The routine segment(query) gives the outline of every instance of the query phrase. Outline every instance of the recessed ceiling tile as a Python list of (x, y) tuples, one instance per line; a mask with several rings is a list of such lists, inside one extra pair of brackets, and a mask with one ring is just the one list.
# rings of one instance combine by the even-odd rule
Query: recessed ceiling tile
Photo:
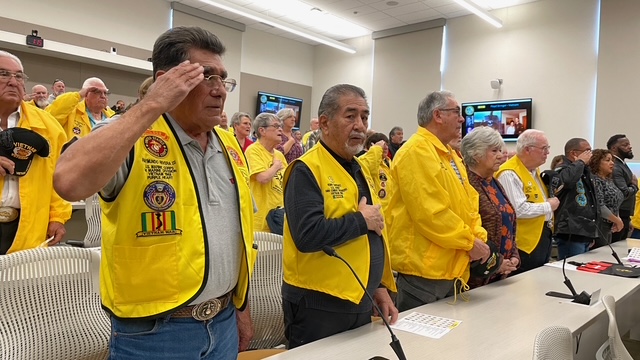
[(423, 0), (423, 3), (428, 6), (433, 8), (436, 7), (440, 7), (440, 6), (456, 4), (453, 0)]
[(447, 14), (452, 13), (466, 9), (457, 4), (453, 4), (451, 5), (447, 5), (434, 8), (437, 11), (443, 14)]
[(390, 16), (380, 11), (378, 11), (373, 13), (364, 15), (355, 15), (351, 16), (348, 20), (351, 21), (356, 22), (360, 24), (368, 24), (368, 23), (377, 21), (385, 19), (390, 17)]
[(399, 20), (411, 23), (422, 21), (426, 21), (434, 18), (443, 17), (440, 13), (432, 9), (420, 11), (396, 16), (394, 17)]
[(408, 5), (417, 3), (421, 3), (420, 1), (412, 0), (393, 0), (391, 1), (399, 3), (396, 5), (389, 5), (390, 0), (383, 0), (385, 1), (380, 1), (369, 5), (379, 10), (383, 10), (383, 11), (388, 9), (395, 8)]
[(339, 11), (334, 15), (340, 16), (345, 15), (352, 16), (358, 16), (370, 14), (379, 11), (371, 6), (363, 5), (358, 7), (348, 9), (344, 9)]
[(419, 2), (415, 3), (409, 4), (408, 5), (400, 6), (393, 7), (383, 11), (387, 14), (394, 16), (406, 14), (414, 12), (423, 11), (429, 9), (427, 6)]

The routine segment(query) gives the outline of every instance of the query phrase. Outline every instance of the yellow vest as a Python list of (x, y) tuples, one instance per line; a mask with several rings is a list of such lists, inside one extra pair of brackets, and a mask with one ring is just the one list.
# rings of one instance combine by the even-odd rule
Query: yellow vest
[[(126, 183), (115, 199), (102, 199), (102, 230), (101, 293), (103, 304), (111, 314), (119, 318), (147, 318), (161, 316), (171, 312), (189, 303), (199, 295), (206, 285), (209, 264), (207, 234), (202, 218), (201, 207), (194, 180), (178, 137), (166, 119), (161, 117), (137, 140), (134, 149), (134, 158)], [(233, 298), (236, 307), (241, 308), (245, 307), (249, 278), (257, 254), (253, 247), (253, 207), (248, 183), (249, 175), (246, 161), (238, 144), (232, 134), (215, 128), (214, 133), (218, 137), (233, 171), (235, 183), (239, 193), (239, 207), (244, 249), (241, 259), (239, 275)]]
[[(542, 181), (540, 175), (539, 169), (536, 169), (537, 182), (528, 170), (524, 165), (518, 156), (514, 156), (502, 165), (496, 175), (497, 178), (504, 170), (511, 170), (515, 172), (523, 183), (523, 189), (527, 202), (536, 203), (544, 203), (547, 195), (546, 189), (538, 187), (538, 180), (541, 185)], [(534, 250), (538, 243), (542, 232), (546, 216), (542, 215), (534, 218), (525, 218), (517, 217), (516, 224), (517, 222), (516, 242), (519, 249), (529, 254)]]
[[(72, 139), (75, 135), (79, 138), (86, 136), (91, 132), (92, 126), (86, 108), (86, 104), (78, 92), (68, 92), (58, 96), (55, 101), (46, 108), (46, 111), (53, 115), (60, 123), (64, 129), (68, 140)], [(116, 113), (108, 107), (102, 111), (105, 119), (113, 116)]]
[[(22, 250), (36, 248), (47, 239), (47, 232), (49, 223), (54, 221), (64, 224), (71, 217), (72, 209), (71, 204), (60, 197), (53, 188), (53, 173), (63, 145), (66, 141), (66, 137), (62, 128), (52, 116), (35, 106), (31, 106), (22, 101), (20, 111), (20, 118), (17, 127), (29, 129), (46, 138), (50, 147), (49, 156), (45, 158), (35, 155), (27, 174), (19, 178), (19, 195), (21, 210), (19, 225), (12, 244), (7, 253), (11, 253)], [(0, 193), (3, 189), (5, 177), (0, 175)]]
[[(387, 214), (390, 197), (390, 193), (389, 193), (393, 180), (391, 176), (391, 171), (388, 165), (382, 158), (382, 148), (378, 146), (373, 146), (364, 154), (359, 157), (359, 160), (364, 163), (364, 165), (368, 167), (374, 182), (374, 188), (380, 200), (385, 216)], [(385, 156), (388, 161), (391, 160)]]
[[(283, 258), (284, 281), (293, 286), (317, 291), (358, 304), (364, 295), (364, 291), (353, 277), (346, 265), (338, 259), (330, 257), (322, 251), (310, 253), (303, 253), (297, 250), (285, 218), (284, 231)], [(302, 161), (307, 165), (313, 174), (322, 192), (324, 199), (324, 213), (326, 218), (341, 218), (347, 214), (357, 212), (359, 200), (357, 184), (351, 176), (321, 144), (313, 148), (295, 161)], [(363, 235), (334, 248), (338, 254), (348, 262), (365, 284), (369, 277), (370, 263), (370, 253), (368, 235)], [(391, 270), (386, 230), (382, 230), (385, 249), (385, 260), (382, 284), (390, 290), (396, 291), (395, 284)], [(373, 181), (367, 168), (359, 162), (369, 187), (374, 204), (380, 204), (373, 187)], [(289, 166), (285, 173), (284, 183), (285, 189), (293, 165)]]
[(637, 192), (636, 193), (636, 198), (634, 215), (631, 218), (630, 222), (634, 229), (640, 229), (640, 191), (639, 191)]

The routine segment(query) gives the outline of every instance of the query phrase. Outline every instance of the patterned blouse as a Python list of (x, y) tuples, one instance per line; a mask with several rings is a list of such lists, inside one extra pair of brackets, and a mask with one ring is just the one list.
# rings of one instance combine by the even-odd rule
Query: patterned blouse
[(283, 133), (281, 136), (282, 137), (282, 141), (280, 145), (276, 146), (276, 149), (280, 151), (284, 154), (286, 159), (289, 164), (294, 160), (298, 158), (303, 155), (304, 151), (301, 142), (296, 139), (294, 144), (288, 153), (285, 153), (284, 149), (284, 145), (286, 144), (289, 139), (290, 138)]
[[(516, 217), (515, 210), (508, 199), (503, 189), (496, 179), (492, 178), (488, 181), (472, 171), (468, 170), (468, 176), (470, 184), (476, 189), (479, 194), (479, 211), (482, 221), (482, 225), (487, 231), (488, 241), (493, 242), (496, 246), (500, 248), (500, 252), (505, 259), (515, 258), (520, 259), (515, 239), (516, 223)], [(476, 287), (505, 278), (505, 275), (496, 273), (488, 279), (470, 277), (469, 284), (472, 288)]]
[[(615, 216), (619, 215), (619, 210), (622, 203), (624, 199), (624, 196), (620, 189), (616, 187), (611, 178), (606, 179), (601, 177), (597, 175), (593, 175), (592, 179), (596, 193), (596, 197), (599, 204), (606, 206)], [(604, 219), (603, 220), (608, 222), (608, 220)]]

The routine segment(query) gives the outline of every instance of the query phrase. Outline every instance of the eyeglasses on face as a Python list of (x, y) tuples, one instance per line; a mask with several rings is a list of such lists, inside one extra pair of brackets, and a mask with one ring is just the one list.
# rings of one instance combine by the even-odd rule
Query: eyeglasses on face
[(15, 77), (16, 81), (20, 83), (25, 83), (29, 78), (27, 75), (22, 72), (13, 72), (6, 70), (0, 70), (0, 80), (8, 82), (13, 77)]
[(98, 89), (94, 89), (90, 91), (92, 93), (99, 96), (104, 96), (106, 97), (111, 94), (109, 90), (103, 90), (105, 91)]
[(282, 127), (282, 125), (280, 124), (272, 124), (265, 126), (265, 128), (268, 127), (273, 127), (275, 129), (281, 129)]
[(206, 76), (205, 75), (204, 79), (208, 84), (214, 88), (219, 88), (222, 84), (227, 92), (232, 92), (235, 88), (237, 84), (236, 80), (234, 79), (223, 79), (221, 76), (213, 74), (212, 75)]
[(456, 107), (454, 108), (449, 108), (439, 109), (437, 110), (444, 111), (455, 111), (458, 116), (462, 116), (461, 112), (461, 108), (460, 107)]
[(530, 147), (536, 148), (544, 152), (549, 152), (551, 147), (552, 146), (538, 146), (530, 145)]

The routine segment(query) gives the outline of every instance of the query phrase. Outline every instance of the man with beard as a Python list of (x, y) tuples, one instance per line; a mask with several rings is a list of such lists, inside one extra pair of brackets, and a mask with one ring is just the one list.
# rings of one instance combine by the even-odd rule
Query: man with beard
[(332, 247), (352, 266), (383, 313), (375, 315), (390, 317), (390, 322), (395, 323), (398, 313), (386, 289), (395, 291), (381, 206), (369, 171), (355, 156), (363, 149), (369, 114), (369, 108), (364, 91), (354, 85), (340, 84), (332, 87), (325, 92), (319, 106), (319, 128), (322, 133), (320, 142), (288, 166), (284, 176), (284, 200), (286, 219), (284, 228), (283, 259), (284, 281), (282, 288), (285, 334), (292, 348), (370, 323), (373, 305), (346, 265), (324, 253), (323, 247)]
[(64, 129), (67, 135), (67, 139), (70, 140), (74, 137), (81, 138), (89, 134), (92, 128), (98, 123), (114, 115), (114, 111), (108, 108), (108, 99), (109, 91), (102, 80), (95, 77), (85, 79), (82, 88), (79, 92), (71, 92), (58, 96), (55, 102), (45, 109), (57, 119)]
[(626, 135), (622, 134), (616, 134), (607, 141), (607, 147), (614, 156), (614, 169), (612, 177), (615, 184), (622, 192), (624, 196), (624, 200), (619, 211), (619, 215), (623, 222), (624, 226), (621, 231), (612, 234), (612, 242), (626, 239), (628, 237), (630, 218), (634, 214), (635, 204), (635, 195), (638, 190), (638, 182), (637, 177), (633, 174), (628, 166), (625, 162), (625, 159), (633, 159), (632, 147)]
[(25, 96), (25, 101), (29, 104), (36, 106), (39, 108), (44, 110), (49, 104), (48, 99), (47, 101), (48, 95), (48, 91), (46, 87), (39, 84), (32, 87), (32, 93)]

